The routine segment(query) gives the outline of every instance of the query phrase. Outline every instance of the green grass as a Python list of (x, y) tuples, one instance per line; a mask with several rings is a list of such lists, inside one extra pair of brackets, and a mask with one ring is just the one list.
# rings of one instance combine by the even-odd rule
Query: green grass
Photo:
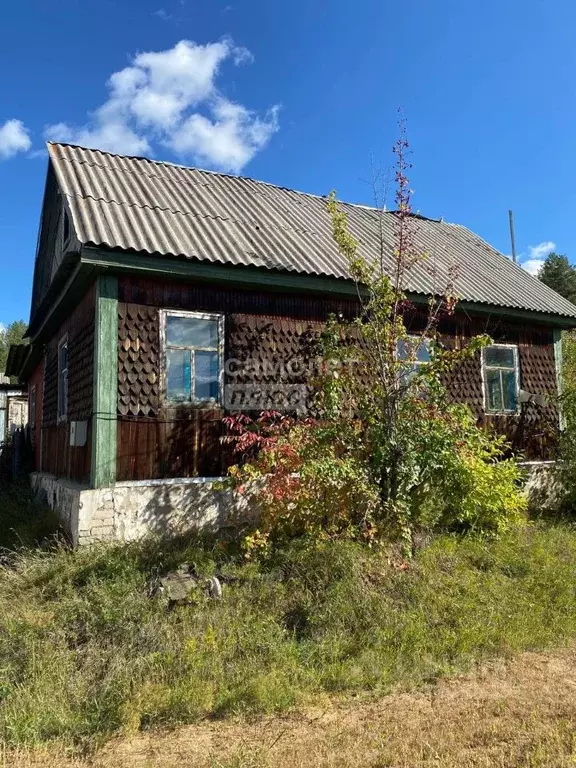
[[(90, 748), (115, 733), (195, 721), (208, 716), (280, 712), (327, 695), (356, 693), (379, 695), (396, 688), (409, 689), (465, 669), (484, 657), (568, 643), (576, 636), (576, 530), (569, 525), (538, 525), (515, 531), (498, 540), (438, 538), (404, 571), (389, 563), (390, 553), (343, 542), (295, 542), (259, 563), (245, 563), (214, 544), (194, 540), (94, 547), (74, 552), (61, 548), (52, 551), (22, 550), (15, 555), (11, 567), (0, 570), (0, 738), (7, 745), (38, 745), (53, 739)], [(168, 610), (161, 597), (149, 597), (149, 584), (156, 575), (184, 561), (194, 561), (200, 573), (208, 575), (218, 570), (230, 578), (221, 601), (212, 601), (200, 592), (194, 605)]]
[(0, 549), (6, 548), (11, 549), (21, 546), (34, 546), (51, 536), (57, 531), (58, 525), (55, 515), (47, 508), (34, 501), (31, 495), (28, 485), (14, 484), (6, 484), (0, 491)]

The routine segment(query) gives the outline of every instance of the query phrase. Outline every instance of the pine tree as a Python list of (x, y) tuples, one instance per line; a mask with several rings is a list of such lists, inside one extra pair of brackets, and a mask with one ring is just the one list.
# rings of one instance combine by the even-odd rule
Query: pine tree
[(576, 269), (570, 263), (566, 255), (557, 254), (553, 252), (547, 256), (543, 265), (538, 274), (539, 279), (558, 293), (576, 305)]
[(27, 324), (22, 319), (11, 323), (5, 328), (0, 328), (0, 374), (4, 374), (10, 345), (23, 343), (23, 337), (27, 329)]

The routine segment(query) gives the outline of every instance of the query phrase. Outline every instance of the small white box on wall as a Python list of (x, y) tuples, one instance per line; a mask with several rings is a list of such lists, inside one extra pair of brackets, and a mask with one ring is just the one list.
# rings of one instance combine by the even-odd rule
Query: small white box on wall
[(82, 421), (70, 421), (70, 446), (77, 447), (81, 447), (85, 446), (87, 439), (87, 420)]

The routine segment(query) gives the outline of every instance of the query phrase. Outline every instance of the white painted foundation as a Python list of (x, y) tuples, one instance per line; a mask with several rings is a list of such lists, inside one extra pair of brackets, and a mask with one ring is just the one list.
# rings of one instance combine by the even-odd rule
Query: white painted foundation
[(117, 483), (110, 488), (92, 489), (43, 473), (31, 473), (31, 484), (38, 498), (56, 511), (74, 546), (101, 541), (129, 541), (149, 535), (176, 535), (196, 530), (213, 531), (236, 527), (254, 516), (246, 499), (230, 489), (221, 489), (222, 480), (217, 478), (201, 478)]
[[(230, 489), (222, 490), (222, 478), (199, 478), (139, 481), (119, 483), (107, 488), (91, 489), (46, 473), (31, 473), (31, 484), (39, 499), (56, 511), (74, 546), (101, 541), (130, 541), (149, 535), (177, 535), (196, 530), (215, 532), (236, 527), (255, 518), (255, 513), (246, 498)], [(563, 492), (554, 469), (555, 462), (526, 462), (521, 465), (526, 472), (525, 491), (531, 507), (552, 511), (558, 508)]]

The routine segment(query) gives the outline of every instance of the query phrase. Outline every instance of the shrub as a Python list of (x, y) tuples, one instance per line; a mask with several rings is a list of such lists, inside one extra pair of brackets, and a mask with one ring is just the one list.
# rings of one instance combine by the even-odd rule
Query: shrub
[(524, 520), (527, 502), (520, 490), (521, 473), (514, 460), (504, 458), (507, 447), (505, 440), (477, 427), (471, 414), (465, 406), (442, 403), (441, 407), (432, 398), (407, 397), (398, 412), (405, 426), (396, 443), (396, 449), (403, 457), (397, 468), (396, 505), (402, 508), (401, 515), (382, 515), (379, 463), (374, 461), (374, 432), (361, 421), (341, 418), (299, 422), (273, 413), (262, 414), (255, 422), (244, 416), (226, 418), (238, 451), (251, 456), (250, 460), (231, 468), (231, 475), (239, 491), (249, 495), (261, 513), (258, 529), (246, 538), (247, 550), (265, 546), (270, 538), (276, 541), (304, 534), (326, 537), (343, 536), (371, 541), (389, 536), (412, 539), (414, 531), (471, 530), (497, 534)]

